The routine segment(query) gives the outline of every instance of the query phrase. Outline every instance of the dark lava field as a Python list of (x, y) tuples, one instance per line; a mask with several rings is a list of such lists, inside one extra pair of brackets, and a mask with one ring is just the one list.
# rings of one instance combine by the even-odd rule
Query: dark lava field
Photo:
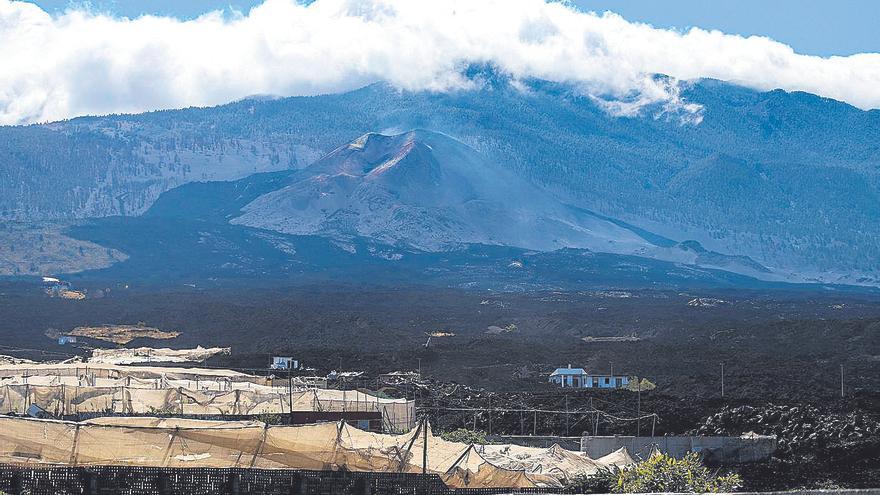
[[(233, 354), (210, 360), (206, 365), (265, 369), (272, 355), (293, 355), (321, 375), (331, 370), (364, 371), (367, 377), (388, 371), (421, 369), (430, 385), (388, 391), (417, 398), (441, 430), (475, 426), (493, 433), (577, 435), (593, 428), (588, 414), (568, 418), (547, 414), (528, 420), (520, 413), (461, 412), (455, 408), (573, 410), (600, 409), (623, 418), (656, 412), (658, 422), (601, 421), (598, 434), (646, 434), (652, 425), (657, 435), (693, 432), (740, 434), (748, 431), (777, 434), (785, 447), (771, 463), (741, 469), (749, 488), (868, 486), (880, 479), (880, 444), (877, 433), (880, 411), (880, 298), (869, 292), (823, 290), (802, 292), (613, 290), (582, 292), (507, 293), (418, 287), (390, 289), (322, 285), (284, 289), (242, 288), (204, 290), (186, 286), (145, 291), (116, 286), (101, 287), (104, 297), (75, 301), (48, 297), (33, 283), (7, 282), (0, 285), (0, 353), (35, 359), (63, 359), (86, 349), (59, 345), (45, 335), (47, 331), (65, 332), (81, 325), (142, 323), (182, 334), (176, 340), (131, 342), (129, 346), (177, 347), (230, 346)], [(560, 391), (546, 382), (552, 369), (570, 364), (594, 371), (643, 377), (657, 386), (638, 395), (630, 391)], [(724, 367), (724, 397), (721, 393), (721, 363)]]

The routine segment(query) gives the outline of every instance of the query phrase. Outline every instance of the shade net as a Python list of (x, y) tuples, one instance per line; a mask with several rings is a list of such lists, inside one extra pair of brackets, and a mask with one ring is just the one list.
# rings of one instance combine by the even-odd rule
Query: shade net
[(25, 418), (0, 417), (0, 463), (48, 464), (82, 466), (126, 466), (297, 469), (419, 473), (424, 472), (438, 474), (449, 486), (465, 488), (522, 488), (558, 485), (558, 481), (552, 478), (497, 466), (487, 461), (473, 446), (445, 441), (435, 436), (421, 424), (407, 434), (395, 435), (365, 432), (341, 422), (299, 426), (271, 426), (258, 422), (236, 422), (149, 418), (103, 418), (79, 423)]
[(54, 416), (65, 417), (83, 414), (175, 415), (190, 416), (254, 416), (295, 412), (381, 412), (384, 430), (397, 433), (408, 431), (416, 424), (415, 401), (379, 397), (362, 392), (299, 387), (291, 381), (292, 388), (268, 385), (268, 379), (226, 370), (208, 370), (177, 368), (103, 366), (97, 368), (90, 366), (33, 365), (28, 366), (0, 367), (0, 414), (26, 414), (31, 405), (36, 405)]

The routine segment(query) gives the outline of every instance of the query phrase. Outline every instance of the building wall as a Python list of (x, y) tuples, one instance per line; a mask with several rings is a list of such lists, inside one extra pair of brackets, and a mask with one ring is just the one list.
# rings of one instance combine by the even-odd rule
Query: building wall
[(298, 361), (292, 358), (286, 357), (273, 357), (272, 368), (275, 369), (298, 369)]
[[(620, 387), (628, 386), (629, 378), (625, 376), (617, 376), (611, 377), (588, 375), (581, 376), (571, 375), (557, 375), (550, 378), (550, 382), (565, 387), (574, 387), (576, 378), (578, 383), (578, 388), (604, 388), (606, 389), (617, 388), (615, 379), (620, 379), (621, 383)], [(598, 379), (598, 384), (594, 386), (594, 379)], [(605, 378), (609, 378), (608, 383), (605, 383)]]
[(559, 385), (563, 387), (574, 387), (576, 379), (578, 384), (577, 387), (582, 388), (585, 386), (584, 381), (585, 381), (584, 377), (576, 375), (558, 375), (556, 376), (550, 377), (550, 382)]
[(581, 441), (581, 451), (586, 453), (590, 458), (598, 458), (625, 447), (633, 457), (647, 458), (655, 447), (663, 453), (679, 458), (691, 451), (701, 453), (707, 462), (717, 464), (734, 464), (758, 462), (768, 459), (776, 449), (776, 438), (771, 436), (761, 436), (752, 438), (736, 437), (663, 436), (652, 437), (614, 436), (582, 436)]

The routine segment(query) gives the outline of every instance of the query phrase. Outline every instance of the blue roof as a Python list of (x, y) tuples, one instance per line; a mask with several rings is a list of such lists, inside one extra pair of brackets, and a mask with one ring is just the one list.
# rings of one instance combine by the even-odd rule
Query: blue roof
[(550, 376), (563, 375), (583, 375), (587, 372), (582, 368), (557, 368)]

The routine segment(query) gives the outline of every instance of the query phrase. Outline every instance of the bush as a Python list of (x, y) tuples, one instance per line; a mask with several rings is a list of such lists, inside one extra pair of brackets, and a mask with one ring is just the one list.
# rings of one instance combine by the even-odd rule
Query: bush
[(482, 431), (477, 431), (460, 428), (453, 431), (442, 433), (441, 438), (446, 441), (462, 443), (483, 445), (490, 444), (486, 437), (486, 432)]
[(610, 493), (616, 487), (620, 472), (620, 469), (615, 466), (605, 468), (601, 468), (598, 472), (591, 474), (579, 474), (567, 479), (564, 485), (565, 491), (572, 493), (582, 494), (597, 493)]
[(282, 416), (279, 414), (267, 413), (257, 415), (256, 420), (262, 422), (268, 425), (278, 425), (282, 424)]
[(590, 475), (577, 475), (567, 480), (564, 487), (567, 492), (578, 493), (630, 493), (675, 492), (706, 493), (731, 492), (740, 487), (742, 482), (737, 474), (717, 475), (703, 465), (699, 456), (691, 452), (682, 459), (676, 459), (665, 454), (655, 453), (647, 460), (633, 466), (621, 469), (616, 467), (604, 468)]
[(179, 408), (171, 404), (170, 404), (157, 408), (149, 405), (149, 415), (157, 417), (174, 416), (179, 412)]
[(646, 378), (641, 378), (641, 381), (634, 377), (629, 383), (625, 389), (635, 392), (639, 391), (639, 386), (641, 386), (641, 391), (644, 392), (656, 389), (656, 385), (650, 381)]
[(729, 492), (734, 491), (742, 485), (741, 479), (737, 474), (717, 475), (704, 466), (698, 454), (690, 452), (681, 459), (676, 459), (665, 454), (655, 453), (649, 459), (634, 466), (623, 469), (619, 473), (616, 485), (611, 489), (617, 493), (674, 492), (690, 492), (695, 493), (714, 492)]

